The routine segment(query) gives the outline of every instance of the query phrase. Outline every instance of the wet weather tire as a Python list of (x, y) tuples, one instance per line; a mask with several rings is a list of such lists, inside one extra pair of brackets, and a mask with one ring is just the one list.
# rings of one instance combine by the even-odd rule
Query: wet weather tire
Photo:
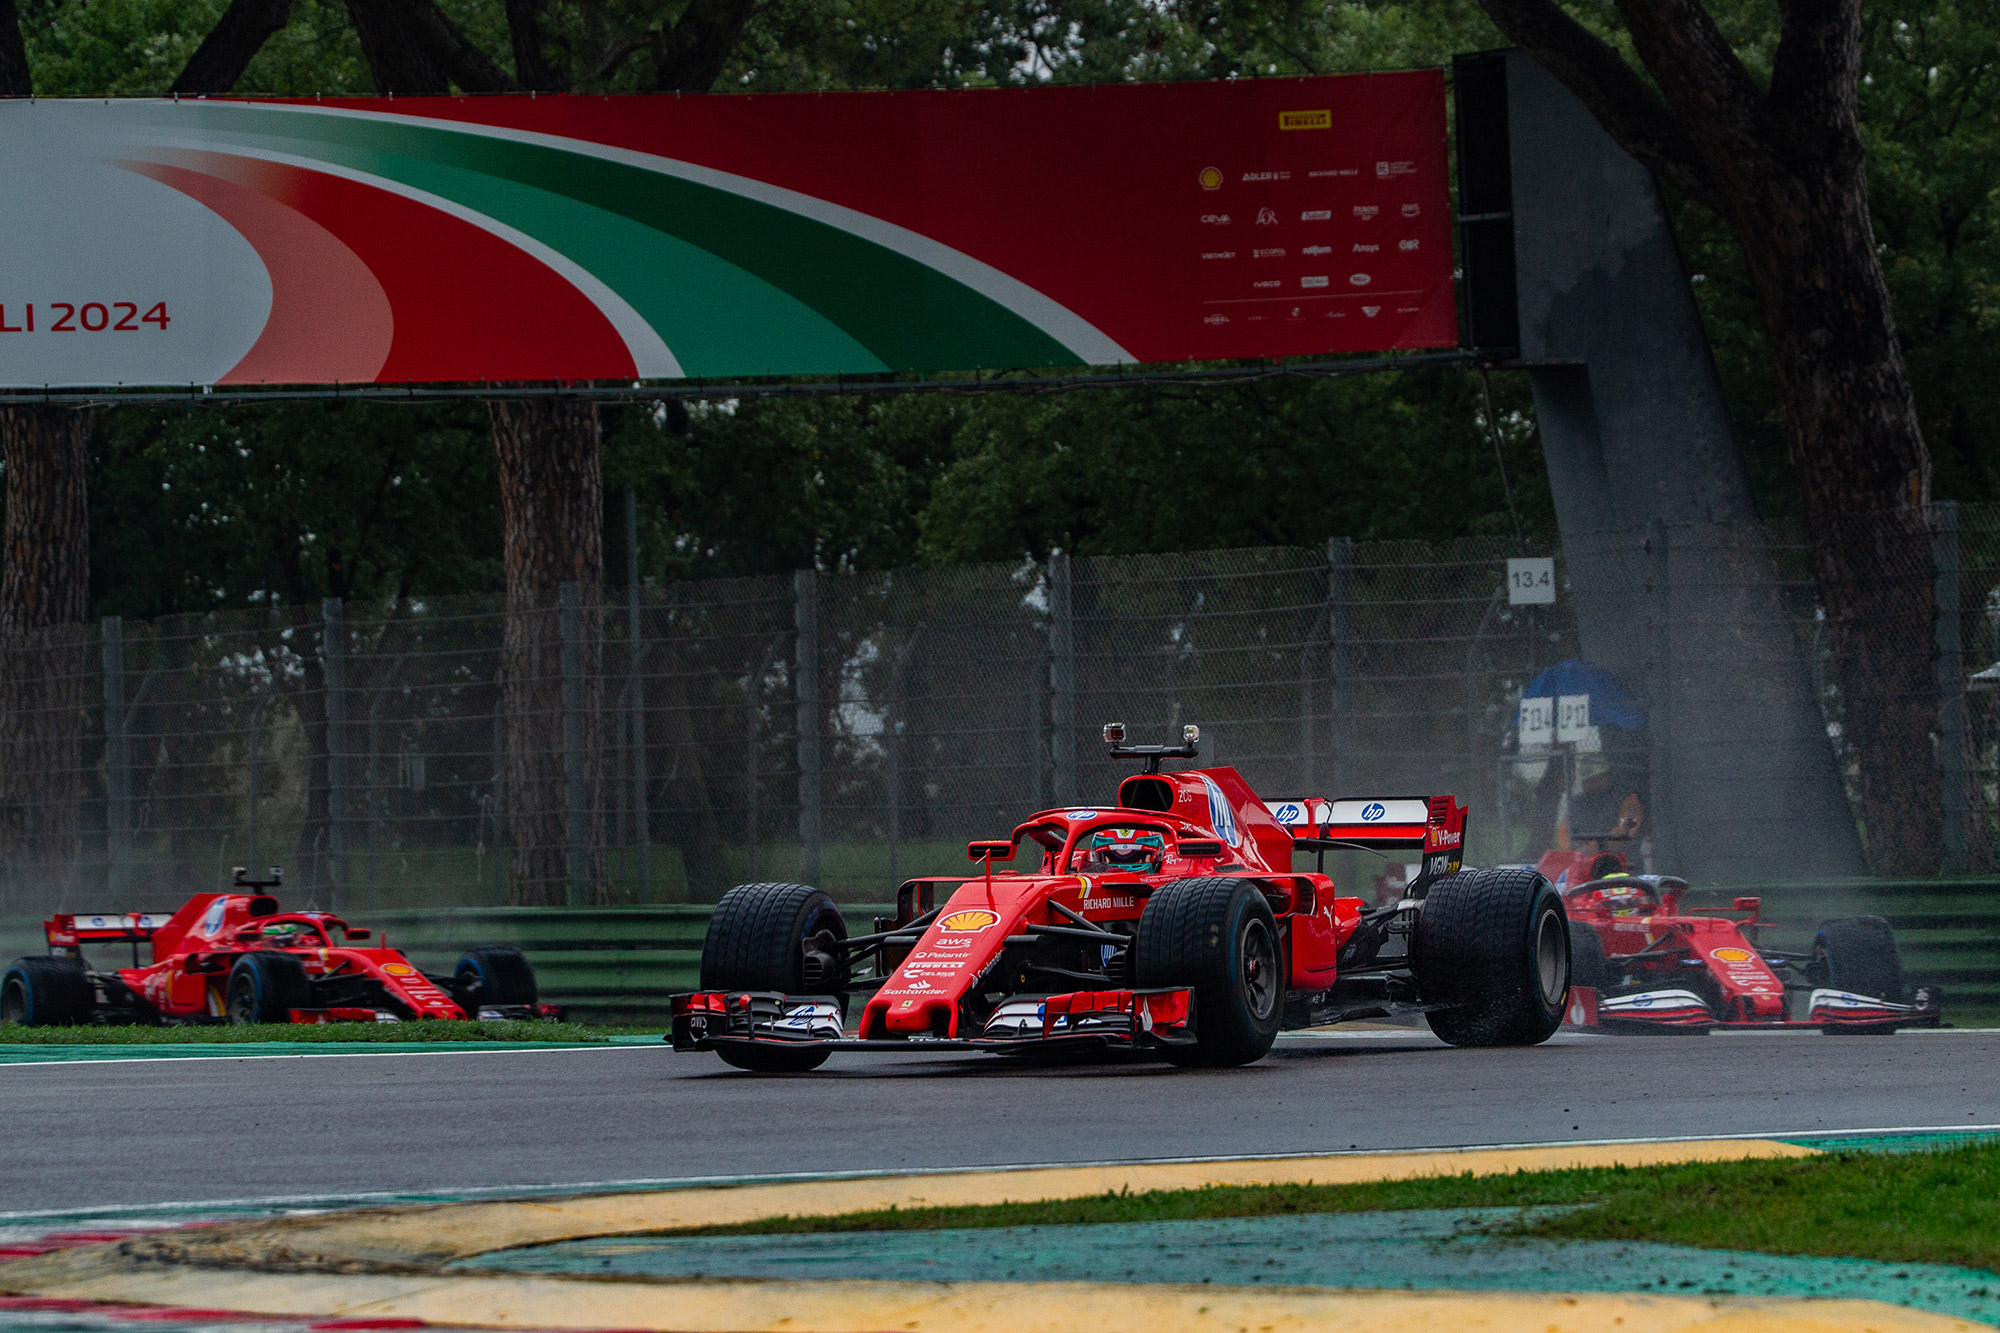
[(1816, 932), (1808, 975), (1814, 984), (1893, 1003), (1902, 1003), (1904, 996), (1904, 977), (1900, 951), (1891, 925), (1881, 916), (1867, 915), (1824, 921)]
[(1152, 893), (1141, 916), (1134, 946), (1136, 983), (1139, 988), (1188, 987), (1194, 992), (1195, 1045), (1165, 1048), (1168, 1058), (1178, 1064), (1215, 1067), (1246, 1064), (1262, 1058), (1271, 1049), (1282, 1019), (1285, 984), (1282, 950), (1274, 917), (1262, 893), (1249, 881), (1231, 878), (1198, 878), (1170, 882)]
[(27, 957), (17, 959), (0, 978), (0, 1025), (41, 1026), (71, 1026), (89, 1021), (93, 1005), (93, 988), (80, 962), (69, 957)]
[(512, 946), (483, 946), (468, 950), (455, 965), (450, 992), (468, 1018), (476, 1019), (480, 1008), (487, 1006), (525, 1006), (539, 1003), (539, 989), (532, 968), (520, 949)]
[(287, 953), (272, 951), (261, 951), (241, 955), (231, 969), (226, 986), (225, 1011), (229, 1024), (290, 1023), (292, 1010), (312, 1007), (310, 986), (301, 960)]
[[(724, 895), (711, 916), (702, 954), (701, 987), (705, 990), (778, 992), (785, 995), (833, 994), (845, 1002), (846, 969), (840, 951), (832, 946), (848, 936), (840, 912), (826, 893), (809, 886), (785, 883), (760, 883), (737, 886)], [(831, 1053), (824, 1048), (724, 1045), (716, 1053), (731, 1066), (757, 1072), (804, 1072), (825, 1063)]]
[(1445, 1006), (1425, 1013), (1433, 1032), (1452, 1046), (1516, 1046), (1542, 1043), (1557, 1030), (1564, 1016), (1570, 983), (1571, 937), (1562, 900), (1544, 876), (1531, 868), (1459, 871), (1430, 885), (1415, 933), (1415, 966), (1422, 1001)]

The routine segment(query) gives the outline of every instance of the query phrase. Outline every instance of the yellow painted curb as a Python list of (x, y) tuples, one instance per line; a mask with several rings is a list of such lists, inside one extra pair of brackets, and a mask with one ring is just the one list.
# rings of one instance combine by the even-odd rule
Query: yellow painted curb
[(757, 1184), (381, 1209), (261, 1220), (139, 1238), (0, 1264), (0, 1291), (19, 1295), (228, 1309), (247, 1313), (419, 1319), (435, 1323), (516, 1328), (674, 1330), (678, 1333), (1075, 1333), (1282, 1333), (1295, 1329), (1525, 1333), (1779, 1330), (1783, 1333), (1976, 1329), (1978, 1325), (1874, 1303), (1651, 1296), (1357, 1291), (1314, 1288), (1006, 1283), (675, 1281), (440, 1271), (450, 1261), (500, 1249), (566, 1240), (859, 1211), (1053, 1200), (1100, 1194), (1263, 1184), (1347, 1184), (1434, 1176), (1811, 1156), (1815, 1149), (1765, 1140), (1711, 1140), (1668, 1144), (1579, 1145), (1082, 1167), (1050, 1167)]
[(754, 1184), (383, 1209), (245, 1223), (210, 1229), (185, 1241), (191, 1256), (248, 1264), (270, 1247), (346, 1262), (434, 1265), (480, 1253), (571, 1239), (737, 1224), (780, 1216), (831, 1216), (850, 1212), (1059, 1200), (1126, 1190), (1136, 1193), (1241, 1185), (1366, 1183), (1438, 1175), (1490, 1175), (1532, 1171), (1811, 1156), (1817, 1150), (1771, 1140), (1710, 1140), (1659, 1144), (1573, 1145), (1128, 1165), (1011, 1169)]
[(778, 1282), (734, 1281), (632, 1282), (504, 1275), (339, 1277), (182, 1270), (103, 1276), (48, 1293), (69, 1298), (198, 1306), (258, 1314), (420, 1320), (435, 1324), (520, 1329), (609, 1329), (691, 1333), (1177, 1333), (1679, 1333), (1975, 1333), (1982, 1325), (1868, 1301), (1822, 1301), (1628, 1295), (1354, 1291), (1307, 1287), (1271, 1288), (1064, 1283)]

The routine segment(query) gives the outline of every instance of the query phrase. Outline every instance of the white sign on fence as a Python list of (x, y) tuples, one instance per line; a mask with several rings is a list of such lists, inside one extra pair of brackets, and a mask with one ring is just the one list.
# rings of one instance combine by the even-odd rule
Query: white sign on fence
[(1538, 697), (1524, 697), (1520, 702), (1518, 724), (1518, 746), (1524, 750), (1533, 746), (1546, 747), (1554, 743), (1554, 700), (1546, 696)]
[(1510, 558), (1507, 562), (1509, 603), (1514, 605), (1551, 604), (1555, 603), (1554, 562), (1552, 557), (1534, 558)]
[(1590, 711), (1590, 695), (1560, 695), (1556, 701), (1555, 738), (1558, 743), (1572, 743), (1584, 741), (1590, 737), (1591, 730)]

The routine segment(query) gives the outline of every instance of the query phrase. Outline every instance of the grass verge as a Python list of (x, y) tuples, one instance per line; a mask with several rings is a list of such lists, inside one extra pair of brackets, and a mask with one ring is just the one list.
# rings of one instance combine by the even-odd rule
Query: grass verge
[(1446, 1177), (1337, 1186), (1216, 1187), (1185, 1191), (1110, 1194), (1069, 1200), (976, 1207), (893, 1210), (828, 1217), (782, 1218), (674, 1234), (711, 1235), (943, 1229), (1105, 1223), (1483, 1206), (1582, 1205), (1575, 1211), (1520, 1226), (1513, 1234), (1582, 1239), (1630, 1239), (1708, 1248), (1945, 1264), (2000, 1270), (2000, 1143), (1990, 1141), (1910, 1152), (1842, 1152), (1809, 1158)]
[(658, 1035), (658, 1028), (597, 1026), (549, 1022), (483, 1022), (434, 1020), (396, 1023), (267, 1024), (246, 1025), (23, 1027), (0, 1027), (0, 1045), (158, 1045), (279, 1042), (589, 1042), (630, 1035)]

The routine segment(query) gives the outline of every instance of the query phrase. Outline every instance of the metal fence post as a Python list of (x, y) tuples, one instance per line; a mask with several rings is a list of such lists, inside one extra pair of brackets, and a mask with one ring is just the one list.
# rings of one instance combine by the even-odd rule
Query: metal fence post
[(1967, 726), (1962, 633), (1960, 615), (1960, 559), (1958, 505), (1947, 500), (1936, 505), (1938, 520), (1934, 549), (1936, 671), (1939, 705), (1940, 804), (1942, 816), (1941, 869), (1949, 874), (1967, 869), (1968, 800), (1966, 767), (1967, 751)]
[(1652, 807), (1644, 816), (1647, 833), (1638, 851), (1651, 847), (1653, 862), (1670, 866), (1679, 863), (1672, 818), (1676, 775), (1673, 696), (1675, 692), (1673, 658), (1675, 637), (1673, 624), (1672, 545), (1670, 530), (1665, 521), (1656, 517), (1650, 524), (1646, 540), (1649, 559), (1648, 585), (1653, 638), (1647, 650), (1651, 667), (1647, 681), (1649, 797)]
[(326, 732), (328, 828), (327, 832), (329, 901), (336, 910), (342, 905), (341, 896), (347, 876), (347, 839), (346, 820), (347, 790), (346, 677), (347, 635), (341, 598), (323, 598), (321, 655), (325, 689), (323, 703)]
[(1327, 607), (1328, 673), (1330, 680), (1328, 747), (1331, 753), (1327, 776), (1333, 797), (1341, 794), (1345, 780), (1345, 755), (1342, 735), (1345, 710), (1350, 702), (1346, 688), (1352, 665), (1352, 646), (1355, 635), (1353, 608), (1353, 545), (1350, 537), (1329, 537), (1325, 548), (1328, 573)]
[(567, 904), (573, 907), (585, 905), (588, 897), (589, 794), (586, 770), (582, 637), (584, 632), (581, 584), (566, 581), (559, 588), (559, 621), (563, 757), (565, 812), (564, 832)]
[(629, 718), (627, 731), (631, 757), (630, 773), (639, 901), (650, 902), (650, 851), (644, 692), (642, 669), (643, 650), (639, 574), (636, 493), (628, 489), (625, 498), (629, 672), (627, 699)]
[(106, 779), (107, 886), (111, 903), (126, 904), (130, 870), (130, 762), (121, 617), (107, 616), (102, 619), (102, 651)]
[(817, 591), (816, 570), (802, 569), (794, 573), (795, 683), (799, 812), (799, 833), (801, 841), (800, 881), (816, 885), (821, 873), (821, 770)]
[(1051, 668), (1051, 749), (1054, 802), (1059, 806), (1077, 802), (1076, 703), (1076, 664), (1071, 560), (1068, 553), (1060, 550), (1051, 553), (1049, 571), (1049, 629)]

